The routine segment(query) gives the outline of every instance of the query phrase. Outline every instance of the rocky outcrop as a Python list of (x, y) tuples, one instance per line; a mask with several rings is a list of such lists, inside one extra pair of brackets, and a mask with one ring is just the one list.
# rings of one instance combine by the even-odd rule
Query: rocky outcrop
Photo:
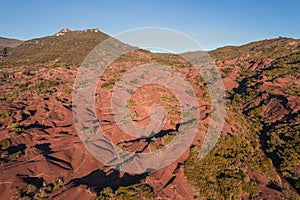
[(65, 28), (61, 30), (57, 33), (53, 35), (56, 36), (60, 36), (65, 35), (71, 32), (80, 32), (84, 33), (91, 32), (98, 33), (100, 32), (98, 28), (90, 29), (86, 29), (81, 31), (75, 30), (77, 31), (72, 31), (68, 28)]
[(59, 32), (54, 35), (56, 36), (60, 36), (64, 35), (69, 32), (71, 32), (71, 30), (67, 28), (65, 28), (59, 31)]

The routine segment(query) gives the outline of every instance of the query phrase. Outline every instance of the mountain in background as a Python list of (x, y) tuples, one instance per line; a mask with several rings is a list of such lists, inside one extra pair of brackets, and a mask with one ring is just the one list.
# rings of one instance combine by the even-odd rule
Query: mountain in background
[(197, 156), (210, 120), (211, 107), (209, 94), (202, 77), (177, 55), (156, 53), (144, 50), (138, 50), (122, 56), (107, 69), (99, 81), (97, 91), (96, 108), (100, 126), (104, 128), (107, 137), (122, 148), (135, 152), (145, 152), (154, 151), (167, 145), (174, 137), (178, 130), (180, 108), (178, 101), (172, 93), (161, 86), (149, 85), (141, 87), (133, 94), (129, 105), (132, 118), (139, 124), (144, 124), (151, 106), (158, 103), (164, 107), (168, 115), (163, 131), (145, 140), (132, 140), (118, 128), (110, 111), (106, 109), (110, 104), (111, 91), (118, 80), (125, 72), (136, 66), (148, 63), (165, 64), (172, 67), (186, 78), (194, 88), (201, 107), (199, 131), (188, 151), (172, 164), (160, 170), (142, 174), (128, 174), (111, 169), (98, 162), (85, 148), (79, 138), (75, 129), (72, 114), (72, 101), (71, 94), (77, 71), (85, 58), (94, 47), (109, 36), (96, 29), (89, 29), (81, 31), (72, 31), (64, 29), (54, 35), (26, 41), (8, 50), (8, 54), (0, 63), (0, 199), (20, 198), (35, 199), (42, 198), (61, 199), (210, 199), (299, 199), (300, 183), (300, 140), (299, 133), (300, 87), (299, 89), (300, 40), (289, 38), (279, 38), (251, 43), (238, 47), (224, 47), (209, 52), (221, 73), (227, 93), (227, 115), (221, 137), (215, 147), (205, 158), (201, 159)]
[(15, 39), (6, 38), (2, 37), (0, 37), (0, 47), (15, 47), (21, 44), (23, 41)]

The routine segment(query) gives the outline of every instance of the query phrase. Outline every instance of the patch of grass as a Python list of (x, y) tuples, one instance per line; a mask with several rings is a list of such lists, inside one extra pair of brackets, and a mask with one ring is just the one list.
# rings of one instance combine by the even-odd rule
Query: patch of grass
[(85, 58), (93, 48), (108, 37), (107, 35), (100, 32), (99, 33), (89, 32), (84, 33), (79, 31), (74, 31), (62, 36), (51, 36), (30, 40), (23, 43), (17, 47), (10, 50), (10, 54), (7, 58), (6, 62), (1, 63), (2, 66), (19, 66), (23, 65), (27, 66), (38, 65), (58, 67), (59, 66), (78, 66), (82, 63)]
[(99, 194), (96, 199), (97, 200), (126, 200), (124, 199), (132, 200), (149, 199), (154, 199), (154, 196), (152, 191), (150, 187), (146, 185), (136, 184), (135, 185), (127, 186), (126, 187), (122, 186), (118, 188), (118, 189), (114, 191), (109, 187), (103, 189)]
[(13, 160), (16, 160), (24, 155), (24, 152), (22, 151), (18, 151), (18, 152), (8, 155), (1, 155), (0, 160), (0, 167), (1, 165)]
[(229, 68), (226, 68), (222, 69), (222, 77), (224, 78), (228, 76), (233, 70), (234, 69), (227, 67)]
[(17, 198), (20, 199), (37, 199), (41, 200), (44, 199), (48, 199), (50, 194), (56, 189), (62, 187), (63, 183), (63, 179), (61, 178), (57, 178), (54, 182), (47, 185), (44, 182), (42, 187), (32, 184), (28, 184), (26, 187), (21, 190), (18, 191), (16, 195)]
[(112, 89), (115, 82), (115, 80), (111, 80), (113, 79), (109, 80), (108, 82), (104, 82), (101, 86), (101, 88), (106, 89)]
[(236, 199), (244, 192), (256, 196), (259, 192), (255, 183), (251, 181), (246, 172), (247, 170), (247, 165), (249, 165), (253, 168), (263, 173), (272, 179), (278, 179), (275, 173), (272, 169), (272, 164), (262, 157), (258, 151), (257, 147), (253, 147), (249, 140), (238, 136), (222, 135), (214, 149), (204, 158), (200, 159), (198, 156), (199, 148), (195, 147), (191, 149), (190, 157), (185, 161), (185, 174), (192, 185), (199, 193), (198, 198), (218, 199), (222, 198), (227, 199)]
[(289, 182), (300, 192), (300, 173), (297, 173), (296, 170), (300, 162), (300, 134), (299, 136), (300, 125), (296, 123), (291, 123), (287, 124), (281, 124), (271, 127), (271, 131), (267, 133), (268, 138), (267, 145), (267, 151), (271, 156), (273, 160), (275, 165), (278, 169)]
[(7, 147), (11, 146), (11, 140), (7, 138), (0, 141), (0, 147), (1, 151), (3, 149), (9, 148)]
[(73, 89), (69, 88), (67, 89), (65, 89), (61, 92), (64, 94), (71, 94), (73, 91)]
[(5, 119), (10, 116), (11, 112), (12, 111), (7, 110), (0, 113), (0, 120), (1, 120)]

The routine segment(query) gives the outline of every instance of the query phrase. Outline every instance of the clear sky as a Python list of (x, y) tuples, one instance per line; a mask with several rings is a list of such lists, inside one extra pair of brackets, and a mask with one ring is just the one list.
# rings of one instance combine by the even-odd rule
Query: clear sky
[(25, 40), (54, 34), (63, 28), (67, 27), (73, 30), (91, 28), (97, 27), (102, 31), (112, 36), (128, 29), (146, 27), (160, 27), (172, 29), (185, 33), (200, 43), (205, 50), (214, 49), (221, 46), (230, 45), (238, 45), (247, 43), (253, 41), (283, 36), (296, 38), (300, 38), (300, 0), (194, 0), (122, 0), (80, 0), (82, 1), (70, 0), (0, 0), (1, 9), (0, 36), (20, 39)]

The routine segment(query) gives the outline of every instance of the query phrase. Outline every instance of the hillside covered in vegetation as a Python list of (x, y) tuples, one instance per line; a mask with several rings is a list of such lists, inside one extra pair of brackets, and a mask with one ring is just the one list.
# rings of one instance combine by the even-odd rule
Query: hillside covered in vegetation
[(109, 36), (96, 29), (77, 31), (64, 29), (55, 35), (26, 41), (15, 47), (9, 47), (7, 56), (1, 56), (0, 71), (0, 199), (46, 199), (50, 198), (91, 199), (299, 199), (300, 187), (300, 90), (299, 85), (300, 71), (300, 40), (289, 38), (279, 38), (255, 42), (240, 46), (224, 47), (208, 52), (216, 64), (223, 79), (226, 90), (227, 115), (221, 136), (216, 146), (207, 156), (201, 159), (198, 155), (203, 137), (210, 121), (211, 106), (209, 93), (202, 78), (178, 55), (155, 53), (145, 50), (137, 50), (121, 57), (109, 67), (99, 81), (97, 90), (96, 107), (99, 124), (104, 127), (109, 138), (122, 148), (135, 152), (152, 152), (169, 144), (178, 130), (180, 108), (174, 94), (165, 88), (157, 85), (149, 85), (140, 88), (133, 94), (129, 103), (131, 117), (139, 124), (144, 124), (152, 104), (162, 104), (168, 115), (163, 131), (147, 139), (130, 140), (120, 136), (124, 134), (117, 126), (112, 115), (107, 109), (110, 104), (111, 91), (116, 83), (125, 72), (137, 66), (148, 63), (169, 65), (184, 76), (194, 88), (201, 108), (199, 130), (189, 150), (172, 164), (160, 170), (139, 174), (132, 174), (121, 172), (108, 168), (94, 158), (83, 145), (76, 132), (72, 115), (72, 94), (74, 81), (79, 68), (87, 55), (94, 47)]

